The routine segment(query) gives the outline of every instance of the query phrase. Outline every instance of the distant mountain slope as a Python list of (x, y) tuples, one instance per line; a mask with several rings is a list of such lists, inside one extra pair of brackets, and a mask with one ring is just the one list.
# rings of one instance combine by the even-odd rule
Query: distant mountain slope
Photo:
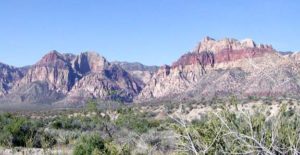
[(115, 64), (120, 66), (127, 71), (148, 71), (153, 73), (157, 71), (159, 67), (157, 66), (150, 66), (144, 65), (138, 62), (127, 62), (115, 61), (111, 63), (114, 64)]
[(69, 56), (64, 55), (59, 53), (56, 51), (52, 51), (47, 54), (39, 61), (34, 65), (30, 67), (26, 74), (25, 75), (16, 85), (14, 89), (18, 89), (18, 87), (29, 84), (31, 83), (40, 81), (48, 83), (49, 89), (59, 93), (66, 94), (71, 88), (74, 84), (75, 82), (75, 78), (77, 78), (77, 76), (71, 65), (72, 57), (70, 60)]
[[(1, 89), (2, 98), (0, 101), (3, 103), (8, 103), (12, 102), (17, 103), (34, 103), (38, 104), (60, 102), (64, 102), (81, 103), (90, 98), (95, 98), (105, 100), (115, 100), (127, 102), (131, 102), (136, 95), (141, 91), (143, 84), (138, 80), (132, 77), (132, 76), (119, 66), (110, 63), (103, 57), (94, 52), (86, 52), (79, 55), (67, 54), (62, 54), (56, 51), (51, 51), (35, 64), (29, 67), (23, 68), (19, 70), (8, 66), (2, 67), (0, 68), (4, 71), (0, 72), (6, 76), (1, 75), (1, 83), (3, 80), (3, 89)], [(6, 89), (10, 83), (11, 89)], [(7, 70), (10, 74), (6, 75)]]
[(180, 58), (170, 65), (158, 66), (146, 66), (139, 63), (117, 62), (110, 62), (100, 55), (94, 52), (85, 52), (78, 55), (70, 54), (63, 54), (56, 51), (51, 51), (43, 57), (36, 64), (30, 66), (18, 68), (0, 63), (0, 103), (22, 103), (72, 105), (85, 103), (87, 99), (107, 100), (111, 100), (123, 102), (144, 101), (159, 99), (168, 99), (172, 100), (198, 98), (211, 98), (216, 96), (227, 97), (233, 95), (240, 97), (247, 97), (251, 96), (264, 97), (287, 97), (299, 98), (300, 90), (300, 52), (284, 53), (275, 50), (271, 45), (257, 44), (252, 39), (239, 40), (227, 38), (219, 40), (216, 40), (206, 36), (192, 51), (182, 55)]
[(0, 96), (2, 96), (8, 93), (8, 91), (12, 88), (16, 81), (20, 80), (24, 75), (23, 74), (22, 70), (18, 69), (18, 68), (1, 63), (0, 64)]
[(156, 73), (159, 68), (158, 66), (147, 66), (137, 62), (129, 63), (131, 62), (122, 62), (116, 61), (111, 63), (118, 65), (128, 72), (133, 76), (137, 78), (143, 82), (145, 84), (151, 79), (154, 73)]
[(197, 45), (193, 51), (182, 56), (170, 66), (162, 66), (159, 70), (148, 83), (137, 98), (137, 100), (148, 100), (167, 97), (175, 99), (174, 97), (181, 98), (188, 96), (201, 97), (206, 97), (236, 95), (241, 97), (254, 96), (297, 96), (300, 91), (300, 67), (295, 59), (281, 55), (270, 45), (258, 45), (253, 41), (249, 39), (239, 41), (235, 39), (229, 39), (217, 40), (207, 37)]
[(79, 54), (73, 62), (73, 66), (80, 74), (84, 75), (82, 79), (78, 80), (74, 86), (68, 94), (68, 96), (65, 102), (74, 102), (83, 101), (87, 98), (91, 98), (107, 100), (114, 100), (128, 102), (132, 102), (133, 98), (138, 95), (142, 88), (142, 85), (140, 85), (139, 81), (132, 77), (131, 75), (118, 65), (112, 64), (103, 57), (95, 53), (86, 53)]

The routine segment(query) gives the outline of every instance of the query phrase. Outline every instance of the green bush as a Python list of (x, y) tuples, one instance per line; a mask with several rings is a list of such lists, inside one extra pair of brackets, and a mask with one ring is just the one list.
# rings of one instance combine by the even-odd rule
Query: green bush
[(31, 147), (33, 144), (33, 140), (38, 130), (40, 124), (30, 120), (23, 118), (15, 117), (7, 115), (2, 115), (1, 118), (1, 129), (0, 144), (3, 146), (8, 146), (12, 147), (19, 146), (23, 146), (23, 147), (27, 146)]
[(48, 133), (43, 133), (40, 138), (42, 148), (52, 148), (57, 142), (57, 141), (54, 136), (53, 136)]
[(69, 118), (65, 116), (60, 116), (62, 117), (57, 118), (54, 120), (53, 121), (51, 125), (54, 129), (65, 129), (69, 130), (80, 129), (81, 127), (81, 122), (78, 121), (78, 119), (70, 118)]
[(148, 131), (149, 129), (157, 127), (161, 124), (160, 123), (158, 120), (150, 119), (152, 118), (147, 118), (146, 115), (143, 115), (137, 112), (135, 112), (132, 110), (123, 110), (118, 117), (116, 121), (116, 125), (120, 127), (124, 127), (134, 131), (138, 133), (143, 133)]
[(91, 112), (97, 112), (98, 108), (97, 110), (97, 102), (92, 100), (89, 100), (86, 104), (86, 111)]
[(100, 153), (105, 153), (105, 144), (103, 139), (97, 134), (92, 134), (88, 135), (84, 135), (82, 136), (81, 137), (78, 142), (77, 142), (73, 152), (74, 155), (91, 155), (93, 153), (102, 152)]

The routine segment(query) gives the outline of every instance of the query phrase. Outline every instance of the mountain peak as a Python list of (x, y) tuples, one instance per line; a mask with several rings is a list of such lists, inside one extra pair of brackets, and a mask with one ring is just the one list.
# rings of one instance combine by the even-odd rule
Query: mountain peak
[(82, 74), (85, 74), (89, 72), (100, 72), (104, 69), (109, 65), (109, 62), (104, 57), (99, 54), (95, 52), (94, 52), (89, 51), (81, 53), (79, 56), (78, 55), (75, 59), (73, 63), (73, 67), (77, 70)]
[(39, 62), (38, 61), (36, 65), (41, 66), (51, 66), (64, 67), (66, 64), (67, 63), (65, 59), (64, 55), (63, 55), (57, 51), (56, 50), (52, 50), (42, 57), (42, 58)]
[(47, 54), (46, 53), (43, 57), (43, 58), (54, 57), (59, 57), (61, 55), (58, 51), (54, 50), (49, 51)]
[(202, 42), (214, 41), (216, 40), (208, 36), (205, 36), (202, 40)]
[(248, 38), (246, 39), (244, 39), (239, 42), (243, 45), (241, 46), (252, 48), (256, 47), (256, 44), (252, 39)]
[(247, 39), (239, 40), (232, 38), (225, 38), (220, 40), (216, 40), (209, 37), (205, 37), (196, 47), (194, 51), (194, 52), (199, 53), (203, 52), (204, 51), (209, 51), (215, 53), (222, 52), (220, 51), (227, 50), (243, 50), (251, 48), (257, 48), (267, 50), (274, 50), (271, 45), (269, 45), (259, 44), (259, 46), (251, 39)]

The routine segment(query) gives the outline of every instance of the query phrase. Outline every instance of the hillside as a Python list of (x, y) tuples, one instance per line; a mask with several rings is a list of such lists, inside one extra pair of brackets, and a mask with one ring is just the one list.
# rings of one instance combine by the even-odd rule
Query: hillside
[(239, 40), (228, 38), (217, 40), (206, 36), (202, 41), (198, 43), (194, 49), (187, 53), (183, 54), (180, 58), (169, 65), (159, 66), (147, 66), (140, 63), (118, 62), (110, 62), (104, 57), (94, 52), (85, 52), (78, 55), (70, 54), (63, 54), (56, 51), (50, 51), (36, 63), (30, 66), (18, 68), (3, 64), (0, 64), (0, 80), (1, 84), (0, 91), (0, 101), (5, 104), (14, 103), (33, 103), (37, 104), (76, 105), (81, 104), (90, 99), (94, 99), (102, 101), (133, 102), (140, 102), (163, 99), (174, 100), (190, 100), (195, 99), (234, 96), (241, 98), (258, 97), (272, 97), (276, 98), (285, 97), (297, 98), (300, 91), (300, 72), (299, 53), (283, 53), (274, 49), (271, 45), (259, 44), (250, 39)]

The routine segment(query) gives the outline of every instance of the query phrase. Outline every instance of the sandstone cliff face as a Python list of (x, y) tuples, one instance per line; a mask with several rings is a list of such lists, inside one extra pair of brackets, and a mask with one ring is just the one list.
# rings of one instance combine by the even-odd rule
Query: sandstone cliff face
[(49, 89), (55, 91), (59, 93), (66, 94), (71, 88), (74, 84), (77, 76), (74, 72), (74, 70), (72, 69), (70, 61), (72, 60), (72, 56), (68, 55), (64, 55), (59, 53), (56, 51), (51, 51), (51, 52), (47, 54), (38, 62), (29, 69), (26, 74), (16, 85), (14, 89), (18, 89), (18, 87), (22, 87), (22, 85), (24, 85), (35, 82), (47, 82), (48, 84)]
[(68, 54), (61, 54), (56, 51), (52, 51), (44, 56), (41, 60), (32, 66), (20, 68), (16, 68), (2, 64), (0, 64), (0, 103), (25, 103), (48, 104), (53, 103), (58, 104), (83, 103), (90, 98), (102, 100), (115, 100), (123, 102), (131, 102), (135, 100), (141, 101), (161, 98), (180, 99), (188, 99), (193, 98), (235, 95), (243, 97), (252, 96), (285, 96), (298, 97), (300, 92), (300, 58), (299, 53), (291, 53), (287, 54), (278, 52), (269, 45), (259, 45), (250, 39), (240, 41), (232, 39), (215, 40), (206, 36), (193, 51), (183, 55), (171, 65), (164, 65), (159, 68), (155, 66), (147, 66), (137, 63), (115, 62), (111, 63), (95, 52), (85, 52), (78, 55)]
[(143, 83), (137, 79), (133, 78), (130, 74), (117, 65), (114, 65), (108, 62), (105, 58), (94, 52), (84, 52), (77, 56), (70, 54), (61, 54), (56, 51), (52, 51), (47, 54), (38, 62), (34, 65), (21, 70), (25, 73), (24, 77), (20, 75), (20, 78), (16, 78), (16, 83), (14, 86), (4, 98), (1, 102), (28, 103), (49, 103), (60, 102), (80, 103), (92, 98), (104, 100), (115, 100), (127, 102), (131, 102), (133, 98), (142, 90)]
[(136, 95), (141, 91), (142, 84), (138, 80), (134, 78), (127, 72), (119, 66), (109, 62), (103, 57), (93, 52), (87, 52), (83, 53), (76, 57), (72, 63), (73, 68), (82, 76), (82, 79), (78, 80), (72, 89), (68, 94), (68, 96), (65, 102), (76, 102), (83, 101), (88, 98), (100, 99), (105, 100), (115, 100), (127, 102), (131, 102)]
[(204, 51), (209, 51), (214, 53), (215, 61), (217, 63), (219, 63), (233, 61), (245, 58), (249, 58), (260, 57), (266, 54), (274, 53), (275, 50), (273, 49), (271, 45), (262, 45), (264, 44), (256, 45), (256, 44), (253, 40), (249, 39), (247, 39), (240, 41), (233, 39), (228, 39), (228, 38), (221, 40), (217, 41), (211, 38), (207, 37), (205, 38), (204, 38), (202, 42), (199, 43), (197, 47), (194, 51), (196, 53), (200, 53)]
[(179, 94), (183, 92), (187, 91), (187, 89), (192, 88), (194, 84), (198, 82), (200, 78), (203, 74), (203, 70), (202, 65), (199, 64), (195, 65), (180, 66), (173, 68), (170, 66), (166, 65), (161, 67), (158, 71), (151, 79), (144, 88), (140, 94), (137, 98), (137, 100), (141, 100), (162, 97), (174, 94)]
[(271, 45), (267, 45), (261, 44), (257, 45), (253, 40), (249, 39), (245, 39), (240, 41), (235, 39), (230, 38), (226, 38), (221, 40), (216, 40), (212, 38), (208, 37), (205, 37), (197, 46), (194, 50), (194, 52), (211, 51), (212, 51), (215, 53), (217, 53), (225, 49), (236, 50), (241, 50), (250, 48), (257, 48), (269, 50), (273, 50), (272, 46)]
[(16, 81), (20, 80), (23, 76), (23, 72), (19, 69), (2, 63), (0, 63), (0, 97), (3, 96), (12, 88)]
[(76, 83), (68, 95), (68, 102), (84, 101), (84, 99), (90, 98), (106, 100), (115, 100), (125, 102), (131, 102), (136, 95), (142, 90), (138, 83), (135, 79), (131, 77), (131, 75), (118, 66), (114, 65), (109, 65), (103, 70), (96, 72), (92, 72), (83, 77), (81, 80)]
[(100, 72), (102, 71), (110, 65), (110, 64), (105, 58), (94, 52), (86, 52), (82, 53), (78, 56), (72, 61), (72, 66), (76, 72), (80, 74), (80, 75), (84, 75), (91, 72)]
[[(275, 95), (285, 95), (289, 93), (294, 95), (300, 92), (298, 79), (300, 74), (299, 65), (294, 60), (284, 57), (277, 52), (269, 45), (258, 45), (249, 39), (241, 41), (233, 39), (225, 39), (217, 41), (211, 38), (207, 37), (195, 48), (193, 52), (185, 54), (170, 66), (161, 67), (158, 72), (154, 75), (136, 99), (143, 100), (173, 96), (180, 97), (189, 94), (193, 96), (200, 96), (205, 97), (217, 95), (224, 95), (233, 94), (243, 96), (248, 96), (255, 95), (260, 96)], [(275, 70), (280, 69), (280, 72)]]

